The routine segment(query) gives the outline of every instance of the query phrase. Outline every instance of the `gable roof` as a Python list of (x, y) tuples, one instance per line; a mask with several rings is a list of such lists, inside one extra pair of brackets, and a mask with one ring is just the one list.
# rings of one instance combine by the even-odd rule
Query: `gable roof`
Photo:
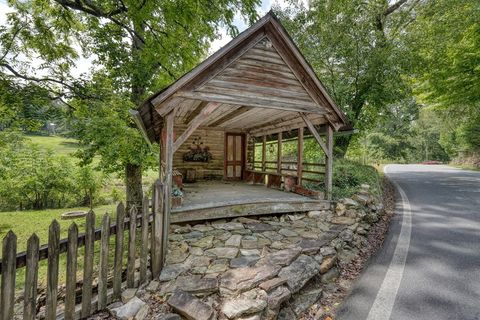
[[(245, 125), (253, 124), (251, 119), (257, 119), (258, 111), (251, 108), (265, 108), (270, 110), (263, 115), (268, 119), (282, 111), (280, 120), (293, 122), (300, 112), (312, 115), (313, 119), (322, 118), (338, 129), (347, 125), (345, 115), (341, 112), (295, 44), (273, 13), (270, 12), (200, 64), (171, 85), (149, 97), (138, 110), (150, 140), (158, 140), (162, 117), (174, 109), (183, 109), (181, 113), (187, 120), (194, 110), (204, 107), (198, 101), (211, 101), (224, 104), (206, 125), (225, 125), (225, 129), (235, 129), (235, 125), (228, 127), (224, 123), (238, 122), (239, 119), (244, 119)], [(248, 130), (261, 126), (260, 122), (253, 126), (247, 127)], [(226, 112), (236, 116), (229, 119)]]

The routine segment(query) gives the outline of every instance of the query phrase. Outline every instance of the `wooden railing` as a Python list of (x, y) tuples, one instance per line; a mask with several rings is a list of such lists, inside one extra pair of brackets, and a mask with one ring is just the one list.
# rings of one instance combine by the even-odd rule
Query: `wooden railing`
[[(149, 277), (148, 268), (152, 277), (158, 277), (163, 265), (166, 246), (163, 235), (168, 232), (168, 223), (163, 213), (163, 187), (158, 181), (154, 186), (152, 205), (147, 197), (143, 198), (142, 208), (133, 207), (127, 213), (123, 204), (119, 202), (116, 212), (116, 223), (112, 224), (108, 213), (103, 216), (100, 228), (95, 228), (95, 213), (91, 210), (86, 216), (85, 233), (79, 234), (77, 223), (72, 223), (68, 230), (68, 237), (60, 240), (60, 225), (55, 219), (49, 227), (48, 244), (40, 246), (39, 238), (34, 234), (27, 240), (27, 251), (17, 254), (17, 236), (10, 230), (3, 239), (2, 252), (2, 259), (0, 263), (1, 282), (0, 293), (0, 320), (9, 320), (14, 318), (17, 271), (21, 268), (25, 268), (25, 284), (23, 290), (23, 319), (35, 319), (40, 305), (37, 306), (39, 261), (47, 260), (47, 281), (45, 305), (45, 319), (52, 320), (62, 316), (66, 319), (75, 319), (87, 317), (96, 311), (104, 309), (110, 302), (120, 299), (123, 287), (134, 288), (147, 282)], [(60, 254), (66, 253), (65, 296), (62, 302), (58, 297)], [(84, 247), (83, 274), (81, 281), (77, 279), (79, 248)], [(94, 243), (100, 241), (100, 250), (97, 268), (98, 272), (94, 272)], [(108, 264), (111, 250), (114, 254), (113, 265)], [(127, 251), (126, 265), (124, 260), (125, 246)], [(138, 271), (135, 262), (139, 259)], [(109, 270), (114, 276), (109, 278)]]

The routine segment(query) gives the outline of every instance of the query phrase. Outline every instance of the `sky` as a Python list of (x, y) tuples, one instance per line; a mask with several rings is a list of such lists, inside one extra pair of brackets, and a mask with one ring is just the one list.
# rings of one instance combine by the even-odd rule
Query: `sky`
[[(288, 7), (287, 0), (262, 0), (261, 6), (257, 10), (260, 17), (266, 14), (274, 5), (278, 5), (282, 8)], [(94, 57), (82, 57), (78, 59), (75, 70), (72, 72), (74, 76), (78, 76), (81, 74), (87, 72), (91, 68)], [(226, 29), (220, 29), (220, 37), (212, 42), (209, 52), (211, 54), (215, 52), (226, 44), (231, 40), (231, 37), (227, 34)], [(6, 0), (0, 0), (0, 26), (5, 25), (6, 21), (6, 14), (13, 10), (6, 4)], [(238, 14), (234, 19), (234, 23), (240, 32), (244, 31), (248, 26)], [(32, 61), (32, 65), (37, 65), (41, 63), (40, 60), (34, 61)], [(301, 0), (306, 2), (309, 0)]]

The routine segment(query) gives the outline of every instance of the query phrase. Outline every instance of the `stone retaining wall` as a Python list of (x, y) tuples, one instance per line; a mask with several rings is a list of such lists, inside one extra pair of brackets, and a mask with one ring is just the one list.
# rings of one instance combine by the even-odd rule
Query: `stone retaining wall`
[(258, 219), (246, 218), (237, 218), (230, 221), (221, 220), (190, 226), (172, 225), (167, 262), (159, 279), (152, 281), (148, 286), (137, 291), (124, 293), (124, 303), (118, 303), (109, 307), (111, 314), (118, 318), (153, 319), (181, 319), (180, 315), (185, 318), (202, 320), (213, 319), (297, 319), (321, 298), (323, 289), (334, 282), (339, 274), (339, 262), (345, 263), (354, 258), (358, 251), (365, 243), (370, 225), (378, 220), (378, 215), (383, 213), (382, 206), (369, 195), (368, 186), (363, 186), (362, 191), (351, 199), (343, 199), (336, 204), (333, 210), (262, 217)]

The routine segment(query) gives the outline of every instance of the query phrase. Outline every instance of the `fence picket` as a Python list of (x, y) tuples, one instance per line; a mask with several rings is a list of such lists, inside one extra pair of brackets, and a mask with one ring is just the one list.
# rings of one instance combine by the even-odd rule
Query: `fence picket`
[(75, 315), (76, 295), (76, 282), (77, 266), (78, 244), (78, 228), (76, 224), (72, 223), (68, 230), (68, 242), (67, 255), (66, 278), (66, 286), (65, 309), (65, 320), (73, 320)]
[(94, 245), (95, 215), (93, 211), (89, 211), (86, 217), (86, 224), (84, 260), (83, 284), (82, 289), (82, 303), (81, 314), (82, 318), (89, 316), (91, 313), (92, 289), (92, 281), (94, 250)]
[(53, 220), (49, 228), (48, 245), (48, 256), (47, 279), (46, 306), (46, 320), (52, 320), (56, 319), (57, 300), (58, 290), (59, 259), (60, 226), (56, 220)]
[(9, 231), (3, 240), (2, 247), (2, 269), (0, 303), (0, 320), (9, 320), (13, 318), (15, 294), (16, 257), (17, 243), (17, 236), (11, 231)]
[(149, 199), (145, 196), (143, 199), (142, 207), (141, 222), (141, 236), (140, 269), (140, 284), (146, 283), (147, 278), (147, 265), (148, 243), (148, 235), (149, 227), (148, 223), (149, 213)]
[(108, 264), (108, 257), (110, 221), (110, 216), (106, 213), (103, 218), (102, 225), (101, 241), (100, 256), (100, 270), (98, 288), (98, 310), (104, 310), (107, 304), (107, 300)]
[(127, 288), (134, 288), (135, 272), (135, 252), (136, 230), (136, 225), (137, 209), (135, 205), (131, 207), (129, 218), (130, 225), (129, 232), (128, 256), (127, 267)]
[(34, 232), (27, 242), (27, 247), (26, 268), (24, 298), (23, 319), (27, 320), (31, 320), (35, 319), (36, 313), (37, 286), (38, 276), (39, 243), (39, 238)]
[(122, 269), (123, 254), (124, 226), (125, 208), (123, 203), (119, 203), (117, 207), (116, 226), (115, 248), (114, 267), (113, 293), (114, 299), (119, 299), (121, 295)]
[(163, 186), (161, 182), (157, 180), (154, 185), (153, 200), (152, 208), (153, 214), (152, 230), (151, 245), (151, 259), (152, 277), (157, 278), (160, 274), (163, 264), (163, 246), (162, 242), (163, 236), (163, 225), (164, 221), (163, 212)]

